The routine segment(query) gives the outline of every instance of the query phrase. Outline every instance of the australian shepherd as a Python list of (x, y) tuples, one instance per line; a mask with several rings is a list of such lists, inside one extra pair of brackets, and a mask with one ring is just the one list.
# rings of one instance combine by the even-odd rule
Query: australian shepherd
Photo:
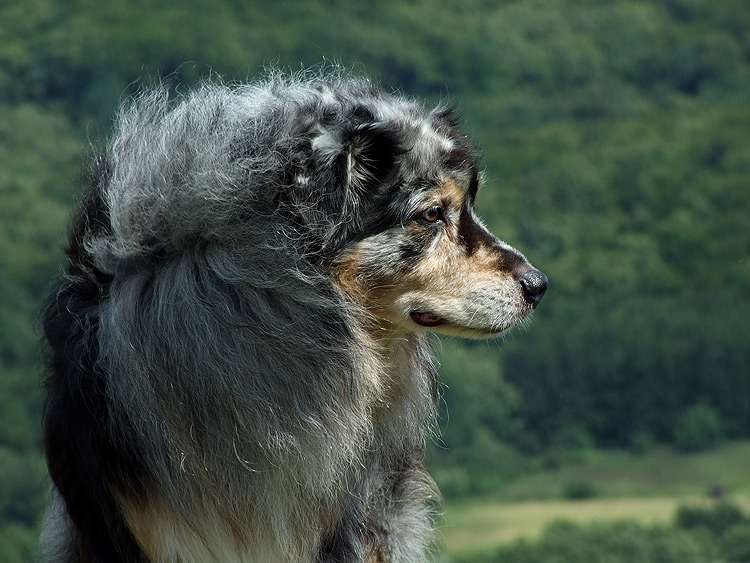
[(68, 244), (66, 268), (42, 315), (49, 355), (44, 422), (45, 447), (53, 488), (42, 535), (42, 553), (46, 562), (258, 563), (273, 562), (420, 562), (430, 558), (439, 493), (424, 466), (425, 440), (435, 425), (437, 374), (427, 332), (482, 338), (497, 335), (527, 318), (545, 293), (548, 279), (517, 251), (491, 234), (474, 213), (482, 179), (476, 152), (457, 128), (452, 112), (388, 94), (366, 79), (342, 72), (315, 76), (272, 75), (244, 85), (206, 84), (174, 100), (163, 87), (134, 96), (119, 112), (114, 134), (94, 159)]

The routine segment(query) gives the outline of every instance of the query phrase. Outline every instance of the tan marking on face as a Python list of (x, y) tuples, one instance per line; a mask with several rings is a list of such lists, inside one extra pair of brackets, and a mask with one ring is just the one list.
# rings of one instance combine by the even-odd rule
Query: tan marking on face
[(415, 211), (421, 211), (437, 205), (452, 212), (458, 213), (466, 196), (466, 192), (452, 179), (446, 178), (441, 180), (436, 188), (425, 193), (421, 199), (417, 204), (418, 209)]
[[(510, 272), (504, 271), (498, 268), (498, 252), (484, 241), (480, 242), (470, 257), (462, 245), (458, 243), (455, 227), (448, 230), (418, 262), (413, 270), (399, 280), (394, 280), (391, 287), (383, 297), (388, 302), (383, 304), (384, 309), (390, 312), (390, 317), (403, 317), (405, 312), (401, 308), (404, 295), (411, 295), (414, 303), (421, 303), (427, 312), (432, 312), (459, 307), (466, 308), (471, 306), (470, 300), (475, 299), (477, 293), (499, 293), (515, 291), (516, 284)], [(519, 288), (518, 297), (522, 297)], [(493, 296), (487, 295), (488, 300)]]
[(466, 196), (466, 191), (459, 186), (456, 182), (451, 179), (445, 179), (441, 184), (437, 191), (444, 203), (456, 208), (460, 208), (463, 203)]
[[(416, 268), (406, 279), (421, 286), (437, 284), (444, 286), (446, 291), (452, 291), (461, 286), (470, 285), (481, 279), (502, 274), (497, 265), (499, 252), (485, 241), (481, 241), (470, 257), (459, 242), (459, 229), (462, 209), (467, 192), (451, 179), (445, 179), (432, 194), (444, 208), (448, 221), (444, 234), (438, 239), (430, 252), (426, 253)], [(412, 228), (421, 228), (418, 224)]]
[(359, 324), (363, 331), (362, 337), (374, 348), (378, 348), (381, 339), (388, 336), (393, 330), (392, 323), (388, 320), (383, 304), (387, 302), (385, 286), (391, 283), (386, 280), (379, 281), (367, 276), (367, 257), (358, 245), (343, 254), (334, 264), (331, 271), (334, 282), (347, 300), (360, 310)]
[[(375, 237), (356, 245), (341, 257), (334, 269), (334, 278), (347, 296), (367, 311), (377, 329), (408, 332), (428, 329), (414, 321), (410, 314), (421, 312), (445, 321), (431, 329), (452, 334), (477, 335), (499, 332), (521, 321), (529, 312), (520, 284), (514, 280), (512, 272), (503, 268), (503, 253), (513, 251), (488, 233), (479, 222), (467, 227), (479, 231), (470, 255), (459, 234), (460, 220), (470, 220), (461, 211), (466, 193), (455, 181), (447, 180), (421, 198), (418, 209), (441, 205), (446, 223), (439, 225), (426, 225), (413, 219), (402, 226), (410, 232), (406, 235), (394, 231), (393, 236)], [(398, 252), (398, 235), (401, 241), (411, 241), (421, 236), (426, 244), (422, 255), (411, 270), (405, 273), (401, 267), (389, 272), (383, 265)], [(429, 232), (424, 229), (442, 229), (438, 232)]]
[(332, 269), (332, 275), (338, 286), (348, 297), (352, 298), (354, 302), (364, 305), (367, 301), (366, 290), (362, 286), (359, 279), (362, 260), (362, 254), (356, 247), (346, 252), (337, 260)]

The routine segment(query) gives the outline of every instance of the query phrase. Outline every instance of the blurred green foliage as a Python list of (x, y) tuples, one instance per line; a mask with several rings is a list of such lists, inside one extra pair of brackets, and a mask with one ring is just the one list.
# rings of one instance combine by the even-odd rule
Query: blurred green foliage
[(715, 409), (702, 404), (698, 404), (687, 409), (679, 416), (675, 424), (674, 436), (676, 445), (684, 451), (699, 451), (709, 449), (717, 445), (723, 437), (723, 422)]
[(715, 536), (719, 536), (735, 526), (745, 524), (750, 524), (750, 518), (747, 517), (738, 506), (730, 503), (719, 503), (714, 506), (707, 508), (703, 506), (684, 506), (679, 509), (675, 517), (675, 522), (678, 527), (689, 530), (698, 529), (705, 529)]
[(468, 556), (460, 559), (455, 563), (570, 563), (704, 563), (708, 561), (723, 563), (746, 561), (749, 553), (750, 520), (737, 506), (720, 503), (712, 507), (684, 507), (678, 510), (674, 526), (648, 526), (628, 520), (603, 523), (579, 524), (563, 520), (553, 522), (546, 527), (540, 538), (534, 540), (522, 539), (502, 547), (491, 554)]
[(539, 541), (520, 540), (503, 547), (491, 555), (461, 559), (461, 563), (482, 562), (487, 563), (566, 563), (574, 561), (579, 563), (702, 563), (721, 560), (715, 558), (716, 548), (702, 537), (696, 538), (682, 530), (666, 527), (647, 527), (631, 521), (582, 525), (566, 521), (557, 521), (547, 526)]
[[(721, 437), (750, 438), (750, 341), (747, 337), (750, 297), (750, 5), (744, 0), (611, 0), (483, 0), (356, 3), (338, 0), (256, 2), (117, 0), (12, 0), (0, 4), (0, 451), (0, 560), (26, 560), (45, 492), (40, 440), (40, 366), (35, 317), (60, 263), (67, 218), (77, 196), (82, 156), (90, 153), (88, 143), (106, 135), (115, 106), (135, 89), (160, 75), (182, 89), (217, 74), (230, 81), (252, 78), (263, 65), (310, 66), (327, 59), (369, 74), (389, 87), (433, 102), (457, 99), (469, 134), (484, 151), (487, 181), (478, 205), (489, 226), (548, 274), (551, 286), (532, 324), (501, 344), (442, 342), (444, 397), (450, 412), (429, 461), (448, 494), (483, 493), (524, 472), (581, 455), (592, 446), (629, 446), (639, 451), (658, 441), (705, 448)], [(721, 432), (707, 442), (693, 434), (710, 412)]]

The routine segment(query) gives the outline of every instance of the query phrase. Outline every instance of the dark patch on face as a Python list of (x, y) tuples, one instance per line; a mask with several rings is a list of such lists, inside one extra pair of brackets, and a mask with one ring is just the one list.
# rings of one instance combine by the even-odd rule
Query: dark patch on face
[(481, 246), (489, 248), (495, 255), (495, 268), (500, 271), (514, 272), (518, 269), (527, 265), (525, 258), (517, 252), (502, 245), (498, 239), (476, 221), (471, 214), (468, 206), (463, 206), (459, 220), (458, 233), (460, 242), (466, 250), (467, 255), (471, 256)]
[(459, 240), (466, 250), (468, 255), (471, 256), (481, 244), (493, 246), (496, 240), (491, 234), (478, 224), (470, 213), (468, 205), (463, 205), (458, 224), (458, 230)]
[(359, 221), (356, 225), (353, 221), (344, 222), (342, 226), (344, 236), (342, 244), (350, 244), (364, 239), (379, 233), (404, 224), (407, 219), (402, 211), (407, 207), (409, 198), (409, 191), (404, 190), (405, 180), (396, 170), (393, 177), (368, 193), (359, 195), (357, 214)]
[[(390, 210), (386, 209), (378, 212), (373, 211), (369, 221), (360, 227), (350, 225), (346, 225), (345, 238), (344, 242), (348, 244), (360, 241), (377, 234), (398, 226), (402, 223), (401, 217), (396, 213)], [(374, 209), (377, 205), (372, 205), (369, 209)]]
[(417, 245), (411, 242), (400, 244), (398, 250), (400, 262), (404, 264), (407, 269), (412, 269), (423, 255), (422, 249)]

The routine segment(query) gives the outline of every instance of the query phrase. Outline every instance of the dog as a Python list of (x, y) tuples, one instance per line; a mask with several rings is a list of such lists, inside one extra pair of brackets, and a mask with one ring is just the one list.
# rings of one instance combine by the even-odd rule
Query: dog
[(275, 72), (248, 84), (206, 83), (174, 100), (165, 86), (147, 90), (124, 103), (110, 140), (95, 156), (71, 231), (64, 273), (43, 311), (42, 324), (49, 354), (44, 413), (44, 444), (53, 487), (40, 541), (46, 562), (419, 562), (432, 557), (439, 494), (424, 465), (425, 442), (435, 429), (438, 379), (427, 332), (479, 338), (497, 335), (526, 320), (547, 289), (547, 278), (512, 247), (490, 234), (473, 212), (482, 179), (476, 151), (459, 131), (452, 109), (434, 109), (385, 91), (367, 79), (343, 72), (291, 75)]

